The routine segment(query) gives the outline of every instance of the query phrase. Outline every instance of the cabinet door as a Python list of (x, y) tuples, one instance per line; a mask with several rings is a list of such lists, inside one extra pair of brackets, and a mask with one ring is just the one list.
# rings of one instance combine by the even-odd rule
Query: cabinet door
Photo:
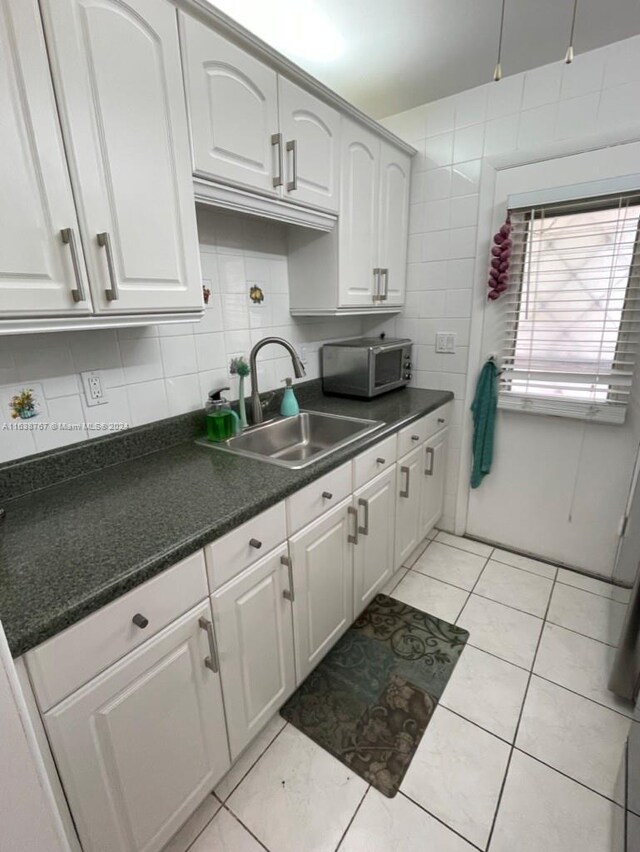
[(404, 301), (406, 282), (406, 272), (411, 158), (386, 143), (381, 142), (380, 171), (379, 262), (382, 279), (382, 304), (387, 305), (402, 305)]
[(279, 76), (278, 82), (280, 129), (283, 139), (285, 161), (283, 195), (287, 198), (337, 212), (339, 193), (339, 142), (340, 116), (338, 112), (285, 78)]
[(96, 311), (116, 313), (193, 310), (202, 307), (201, 285), (187, 124), (174, 6), (165, 0), (42, 0), (41, 6), (71, 172), (77, 194), (84, 245)]
[(355, 507), (358, 512), (358, 543), (354, 550), (354, 614), (356, 618), (390, 577), (394, 568), (394, 558), (396, 482), (395, 464), (354, 494)]
[(424, 462), (422, 486), (421, 537), (425, 537), (442, 515), (443, 508), (447, 453), (447, 438), (448, 430), (445, 428), (428, 440), (424, 447)]
[(372, 307), (379, 303), (378, 246), (378, 206), (380, 142), (374, 135), (347, 119), (343, 119), (341, 130), (341, 195), (339, 225), (339, 301), (341, 307), (354, 306)]
[(353, 550), (348, 538), (354, 521), (348, 511), (352, 498), (348, 499), (291, 538), (289, 543), (293, 574), (295, 599), (293, 606), (297, 683), (301, 683), (353, 621)]
[(395, 567), (401, 565), (404, 560), (416, 547), (420, 540), (421, 502), (424, 450), (424, 446), (420, 446), (402, 458), (397, 464), (396, 501), (396, 516)]
[[(37, 0), (0, 0), (0, 111), (2, 126), (2, 155), (0, 159), (0, 191), (5, 209), (0, 230), (0, 312), (4, 315), (71, 313), (88, 313), (91, 307), (76, 213), (57, 114)], [(64, 244), (61, 233), (70, 229), (69, 240)]]
[(195, 172), (203, 176), (239, 184), (274, 195), (280, 192), (275, 185), (282, 177), (277, 159), (284, 156), (284, 150), (272, 146), (272, 135), (278, 133), (278, 92), (276, 72), (204, 25), (184, 14), (180, 18), (186, 87), (190, 118)]
[(200, 619), (211, 619), (209, 603), (196, 607), (44, 715), (45, 724), (84, 852), (156, 852), (165, 844), (230, 766), (219, 677), (204, 664), (210, 653), (206, 630), (200, 626)]
[(216, 592), (211, 599), (214, 618), (232, 760), (236, 757), (284, 702), (295, 688), (295, 676), (291, 603), (284, 593), (290, 591), (288, 568), (281, 560), (289, 554), (286, 545), (277, 549)]

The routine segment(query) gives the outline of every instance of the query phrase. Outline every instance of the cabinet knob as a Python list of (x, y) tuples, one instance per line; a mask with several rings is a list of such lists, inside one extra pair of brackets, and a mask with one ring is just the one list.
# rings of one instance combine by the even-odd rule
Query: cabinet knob
[(412, 435), (411, 438), (412, 441), (416, 442), (420, 440), (420, 436), (418, 435)]
[(259, 549), (263, 546), (261, 541), (254, 538), (252, 538), (249, 543), (251, 547), (256, 548), (254, 549)]
[(379, 464), (384, 464), (386, 463), (386, 459), (382, 457), (378, 457), (375, 461)]
[(133, 624), (142, 629), (146, 628), (149, 623), (148, 619), (140, 613), (136, 613), (132, 619)]
[(325, 499), (329, 500), (333, 498), (333, 494), (332, 493), (328, 491), (324, 491), (321, 496)]

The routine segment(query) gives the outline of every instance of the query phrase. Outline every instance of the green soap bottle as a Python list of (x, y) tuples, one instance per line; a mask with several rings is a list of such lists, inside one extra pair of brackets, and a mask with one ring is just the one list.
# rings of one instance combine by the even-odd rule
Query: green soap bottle
[(224, 390), (229, 390), (228, 386), (210, 393), (206, 407), (206, 427), (208, 440), (215, 442), (221, 442), (229, 439), (240, 431), (240, 420), (237, 414), (231, 407), (230, 402), (221, 396)]

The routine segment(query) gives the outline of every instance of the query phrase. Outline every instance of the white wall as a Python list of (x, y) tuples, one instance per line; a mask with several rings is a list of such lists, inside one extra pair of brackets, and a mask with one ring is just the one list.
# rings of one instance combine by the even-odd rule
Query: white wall
[[(460, 472), (463, 417), (470, 403), (466, 391), (471, 313), (484, 310), (483, 280), (486, 272), (488, 244), (476, 259), (480, 182), (484, 160), (519, 151), (546, 151), (563, 142), (577, 149), (589, 148), (594, 134), (624, 132), (637, 128), (640, 137), (640, 36), (577, 56), (569, 67), (561, 61), (501, 80), (384, 119), (382, 123), (419, 149), (412, 178), (407, 304), (401, 318), (389, 324), (400, 333), (413, 337), (418, 344), (415, 384), (422, 387), (439, 387), (453, 390), (456, 398), (443, 526), (453, 530), (458, 516), (458, 532), (464, 519), (464, 499), (468, 491), (466, 470)], [(456, 332), (458, 348), (456, 355), (436, 355), (434, 348), (436, 330)], [(474, 358), (473, 376), (477, 368)]]
[[(1, 427), (11, 421), (8, 402), (17, 389), (34, 386), (42, 397), (44, 414), (26, 423), (36, 425), (61, 422), (81, 427), (83, 423), (123, 422), (133, 426), (201, 408), (210, 389), (232, 384), (231, 398), (237, 397), (237, 383), (228, 376), (228, 362), (233, 355), (248, 355), (253, 343), (270, 333), (286, 337), (306, 356), (307, 379), (319, 377), (319, 347), (324, 340), (359, 335), (363, 325), (359, 318), (291, 318), (288, 308), (287, 233), (284, 225), (202, 208), (198, 212), (203, 282), (213, 291), (202, 322), (140, 327), (117, 330), (96, 330), (0, 337), (0, 462), (104, 434), (82, 428), (72, 430), (10, 431)], [(258, 357), (258, 375), (260, 391), (278, 387), (282, 378), (292, 375), (290, 360), (281, 347), (266, 347)], [(78, 373), (86, 370), (102, 370), (108, 404), (86, 407)], [(257, 283), (265, 293), (264, 303), (255, 306), (249, 299), (249, 287)]]

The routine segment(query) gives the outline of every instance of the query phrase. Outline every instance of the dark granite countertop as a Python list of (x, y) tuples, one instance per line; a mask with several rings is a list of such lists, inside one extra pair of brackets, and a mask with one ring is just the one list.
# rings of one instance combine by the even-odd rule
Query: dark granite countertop
[(321, 396), (303, 401), (303, 408), (383, 421), (384, 427), (302, 470), (293, 470), (196, 445), (192, 439), (21, 496), (4, 503), (6, 516), (0, 527), (0, 617), (12, 652), (16, 657), (86, 616), (339, 465), (391, 433), (452, 399), (451, 392), (404, 388), (368, 402)]

